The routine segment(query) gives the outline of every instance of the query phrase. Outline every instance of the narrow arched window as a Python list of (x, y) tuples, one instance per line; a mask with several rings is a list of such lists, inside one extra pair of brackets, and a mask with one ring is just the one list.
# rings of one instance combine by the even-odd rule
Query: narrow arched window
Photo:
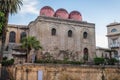
[(11, 31), (9, 35), (9, 42), (14, 42), (12, 43), (16, 42), (16, 33), (13, 31)]
[(70, 29), (68, 32), (68, 37), (72, 37), (72, 31)]
[(56, 29), (54, 28), (52, 28), (51, 33), (52, 36), (55, 36), (56, 34)]
[(26, 33), (27, 32), (22, 32), (20, 36), (20, 42), (21, 42), (23, 38), (27, 36)]
[(86, 39), (88, 35), (88, 33), (86, 32), (83, 33), (83, 38)]
[(84, 61), (88, 61), (88, 49), (86, 48), (84, 48), (84, 58), (83, 56)]

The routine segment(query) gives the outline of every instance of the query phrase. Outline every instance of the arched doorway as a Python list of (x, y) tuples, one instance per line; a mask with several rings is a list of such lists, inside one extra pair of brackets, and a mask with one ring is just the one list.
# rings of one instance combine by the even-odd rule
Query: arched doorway
[(85, 62), (88, 61), (88, 49), (86, 48), (84, 48), (84, 54), (83, 59)]

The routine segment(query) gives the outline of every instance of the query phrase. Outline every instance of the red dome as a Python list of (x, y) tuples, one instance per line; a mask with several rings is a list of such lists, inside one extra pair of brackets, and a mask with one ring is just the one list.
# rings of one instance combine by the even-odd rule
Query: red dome
[(69, 15), (69, 19), (77, 20), (82, 21), (82, 14), (81, 16), (80, 12), (76, 11), (72, 11)]
[(54, 16), (57, 17), (59, 17), (64, 19), (68, 19), (69, 14), (68, 13), (65, 9), (61, 8), (56, 11)]
[(41, 7), (40, 14), (40, 15), (49, 16), (49, 17), (53, 17), (54, 13), (54, 11), (51, 7), (47, 6), (46, 6), (42, 8)]

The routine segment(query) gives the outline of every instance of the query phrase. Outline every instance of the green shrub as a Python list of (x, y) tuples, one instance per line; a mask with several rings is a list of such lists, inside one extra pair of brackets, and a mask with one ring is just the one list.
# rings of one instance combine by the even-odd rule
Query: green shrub
[(6, 55), (4, 58), (3, 56), (3, 60), (7, 60), (7, 59)]
[(72, 61), (60, 60), (38, 60), (34, 62), (37, 63), (42, 63), (40, 64), (44, 63), (48, 63), (61, 64), (72, 64), (79, 65), (83, 63), (79, 61)]
[(14, 64), (14, 59), (9, 59), (11, 60), (3, 60), (2, 62), (2, 66), (9, 66)]
[(72, 64), (79, 65), (83, 63), (79, 61), (78, 61), (68, 61), (67, 64)]
[(97, 57), (95, 58), (94, 59), (95, 66), (96, 65), (104, 64), (104, 60), (105, 62), (104, 58), (100, 57)]
[(118, 60), (114, 58), (109, 59), (107, 61), (108, 65), (115, 65), (116, 62), (117, 64)]

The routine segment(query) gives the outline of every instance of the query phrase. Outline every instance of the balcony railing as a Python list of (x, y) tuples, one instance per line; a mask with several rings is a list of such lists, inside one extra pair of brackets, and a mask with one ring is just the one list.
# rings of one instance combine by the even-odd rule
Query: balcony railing
[(110, 44), (110, 48), (116, 48), (120, 47), (120, 43), (118, 42), (114, 43), (112, 43)]

